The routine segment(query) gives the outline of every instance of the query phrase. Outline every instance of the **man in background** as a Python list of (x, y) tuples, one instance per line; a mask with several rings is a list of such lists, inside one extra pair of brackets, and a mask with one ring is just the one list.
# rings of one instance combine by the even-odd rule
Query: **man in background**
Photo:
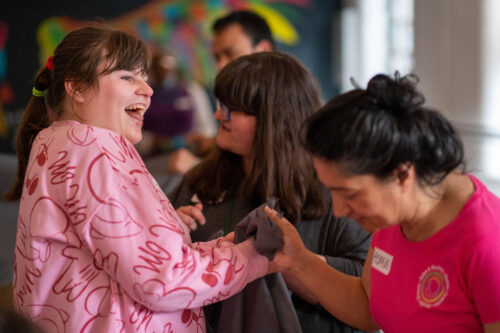
[(274, 41), (269, 27), (265, 20), (254, 12), (246, 11), (235, 11), (219, 19), (213, 24), (212, 29), (214, 36), (212, 48), (212, 52), (217, 64), (217, 69), (220, 70), (229, 62), (241, 56), (258, 52), (273, 51), (275, 47)]
[[(242, 10), (231, 12), (225, 16), (220, 18), (214, 22), (212, 29), (214, 36), (212, 46), (212, 53), (216, 62), (217, 70), (220, 71), (227, 63), (241, 56), (253, 53), (272, 51), (275, 49), (275, 45), (270, 28), (266, 21), (259, 15), (250, 11)], [(169, 159), (168, 166), (168, 171), (172, 173), (183, 175), (199, 162), (200, 157), (208, 153), (215, 144), (214, 137), (207, 137), (198, 133), (191, 133), (186, 141), (189, 145), (195, 147), (194, 154), (190, 151), (184, 148), (178, 150), (172, 153)]]

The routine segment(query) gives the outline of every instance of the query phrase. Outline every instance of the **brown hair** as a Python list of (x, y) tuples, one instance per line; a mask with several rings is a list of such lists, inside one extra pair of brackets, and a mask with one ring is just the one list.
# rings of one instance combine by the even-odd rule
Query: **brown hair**
[[(44, 66), (35, 76), (34, 85), (37, 90), (45, 91), (44, 98), (32, 96), (25, 110), (18, 129), (17, 144), (18, 169), (15, 183), (9, 192), (5, 195), (6, 199), (13, 201), (19, 200), (22, 192), (23, 183), (33, 141), (40, 131), (49, 125), (48, 111), (46, 104), (54, 111), (57, 116), (61, 116), (63, 102), (66, 95), (65, 82), (69, 80), (74, 81), (80, 91), (96, 86), (99, 75), (108, 74), (117, 70), (134, 70), (139, 68), (143, 73), (148, 72), (150, 64), (150, 55), (148, 47), (141, 39), (121, 31), (112, 29), (100, 24), (75, 30), (69, 33), (55, 49), (53, 59), (53, 69), (51, 70)], [(104, 62), (108, 65), (98, 73), (98, 68)]]
[(205, 160), (187, 175), (187, 182), (203, 201), (216, 201), (223, 192), (229, 195), (240, 194), (250, 204), (259, 205), (272, 195), (280, 198), (280, 208), (292, 222), (297, 223), (303, 219), (317, 218), (326, 213), (327, 206), (324, 193), (320, 186), (310, 157), (299, 143), (298, 133), (301, 125), (306, 118), (322, 105), (319, 89), (311, 74), (292, 56), (277, 52), (264, 52), (244, 56), (236, 59), (223, 68), (216, 78), (214, 92), (217, 99), (232, 109), (256, 116), (257, 124), (253, 148), (253, 159), (248, 174), (245, 174), (242, 157), (218, 148)]

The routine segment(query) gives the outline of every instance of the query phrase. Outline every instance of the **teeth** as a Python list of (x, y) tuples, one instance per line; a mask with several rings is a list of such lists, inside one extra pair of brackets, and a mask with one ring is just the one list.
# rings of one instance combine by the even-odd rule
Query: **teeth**
[(143, 110), (145, 109), (144, 105), (140, 104), (135, 104), (131, 105), (125, 108), (126, 110), (133, 111), (138, 111)]
[(131, 105), (126, 107), (125, 110), (127, 111), (138, 112), (142, 114), (146, 113), (145, 112), (145, 106), (141, 104), (133, 104)]

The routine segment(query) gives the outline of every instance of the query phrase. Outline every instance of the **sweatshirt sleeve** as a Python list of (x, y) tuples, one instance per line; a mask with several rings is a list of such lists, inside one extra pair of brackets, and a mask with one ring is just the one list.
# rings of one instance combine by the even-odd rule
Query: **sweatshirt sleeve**
[(268, 263), (267, 259), (256, 252), (250, 240), (237, 245), (221, 239), (206, 243), (191, 243), (188, 229), (183, 225), (169, 201), (145, 169), (137, 168), (127, 168), (126, 164), (109, 163), (109, 158), (103, 155), (91, 163), (87, 176), (89, 192), (92, 198), (89, 202), (97, 202), (94, 209), (87, 222), (75, 225), (77, 233), (93, 256), (95, 267), (103, 270), (134, 300), (155, 311), (176, 311), (182, 309), (200, 307), (229, 297), (240, 291), (246, 284), (266, 274)]

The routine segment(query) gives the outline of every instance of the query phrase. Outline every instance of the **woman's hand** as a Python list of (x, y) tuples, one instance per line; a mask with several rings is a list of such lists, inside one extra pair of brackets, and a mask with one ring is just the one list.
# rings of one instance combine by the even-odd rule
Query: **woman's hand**
[(284, 244), (281, 250), (277, 252), (272, 262), (280, 267), (280, 270), (287, 271), (297, 269), (297, 265), (300, 261), (296, 259), (302, 257), (308, 252), (303, 243), (301, 238), (296, 229), (291, 223), (284, 218), (279, 216), (277, 212), (266, 206), (265, 209), (266, 214), (280, 227), (283, 233)]
[(192, 206), (183, 206), (179, 207), (176, 211), (179, 216), (185, 225), (191, 230), (196, 230), (198, 224), (204, 225), (206, 221), (204, 216), (202, 212), (203, 207), (201, 203), (198, 203)]
[[(278, 216), (277, 212), (266, 207), (265, 208), (266, 214), (280, 227), (283, 233), (284, 245), (282, 249), (276, 253), (275, 257), (272, 263), (280, 267), (283, 271), (282, 273), (287, 287), (300, 297), (308, 302), (312, 304), (318, 304), (318, 300), (296, 279), (291, 271), (296, 270), (295, 266), (301, 261), (296, 258), (301, 258), (309, 252), (305, 247), (297, 230), (291, 223), (284, 218)], [(326, 258), (321, 255), (309, 253), (319, 258), (326, 264)]]

